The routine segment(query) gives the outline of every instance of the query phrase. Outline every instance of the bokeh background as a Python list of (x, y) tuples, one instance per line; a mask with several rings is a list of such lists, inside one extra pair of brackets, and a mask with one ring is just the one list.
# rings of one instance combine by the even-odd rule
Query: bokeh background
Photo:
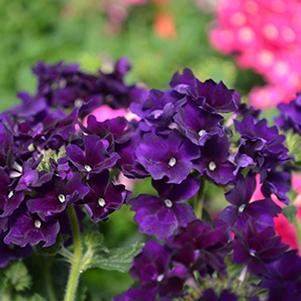
[[(239, 90), (245, 99), (253, 86), (264, 85), (264, 78), (247, 68), (240, 69), (232, 56), (219, 53), (209, 42), (209, 33), (215, 25), (215, 12), (217, 0), (100, 0), (46, 0), (40, 1), (18, 0), (0, 0), (0, 110), (3, 110), (18, 102), (16, 95), (21, 90), (34, 91), (36, 83), (31, 73), (31, 66), (40, 59), (47, 62), (67, 61), (79, 63), (84, 70), (95, 71), (99, 68), (110, 69), (113, 61), (122, 56), (127, 56), (134, 67), (127, 80), (131, 82), (142, 82), (153, 88), (166, 88), (173, 73), (189, 66), (201, 80), (211, 78), (224, 81), (228, 86)], [(91, 293), (90, 300), (110, 300), (112, 296), (125, 290), (132, 284), (130, 277), (122, 273), (93, 270), (83, 274), (82, 283)], [(125, 208), (113, 215), (108, 222), (99, 225), (101, 231), (104, 235), (108, 246), (120, 246), (141, 238), (136, 236), (137, 231), (130, 212)], [(135, 185), (135, 194), (139, 191), (147, 192), (151, 187), (148, 183), (143, 182)], [(223, 198), (221, 194), (208, 188), (208, 195), (215, 199)], [(269, 110), (267, 115), (272, 116)]]

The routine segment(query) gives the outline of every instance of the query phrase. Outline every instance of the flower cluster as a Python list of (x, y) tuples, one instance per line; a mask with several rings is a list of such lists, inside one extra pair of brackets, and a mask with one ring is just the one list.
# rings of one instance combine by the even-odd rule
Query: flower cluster
[(143, 91), (136, 86), (125, 85), (124, 78), (130, 67), (126, 59), (119, 59), (112, 73), (107, 74), (100, 71), (96, 74), (88, 74), (80, 71), (78, 66), (61, 63), (54, 65), (38, 64), (32, 69), (37, 76), (38, 86), (35, 96), (24, 92), (20, 93), (21, 104), (1, 114), (0, 133), (1, 140), (0, 149), (0, 199), (0, 237), (1, 241), (0, 254), (0, 266), (4, 266), (12, 259), (29, 254), (32, 247), (39, 244), (46, 248), (55, 244), (58, 235), (70, 232), (66, 211), (72, 206), (79, 216), (83, 207), (93, 221), (104, 220), (111, 213), (122, 206), (128, 195), (128, 191), (116, 181), (121, 169), (117, 163), (121, 156), (115, 150), (129, 140), (128, 133), (130, 129), (125, 118), (119, 117), (100, 122), (92, 115), (87, 117), (94, 109), (106, 104), (112, 108), (127, 108), (133, 96)]
[(238, 64), (244, 68), (250, 68), (262, 75), (268, 84), (264, 87), (256, 88), (250, 93), (250, 100), (253, 105), (260, 108), (273, 107), (283, 101), (287, 102), (300, 90), (301, 80), (301, 76), (299, 63), (301, 55), (300, 49), (301, 41), (300, 28), (301, 30), (300, 15), (301, 3), (297, 0), (288, 1), (280, 0), (272, 0), (268, 1), (260, 0), (220, 0), (217, 9), (217, 25), (211, 33), (210, 38), (212, 43), (216, 49), (226, 54), (232, 53), (236, 55)]
[[(10, 260), (30, 254), (32, 246), (49, 247), (56, 243), (58, 236), (69, 233), (68, 213), (76, 214), (80, 221), (85, 213), (93, 222), (101, 221), (127, 203), (135, 213), (135, 219), (141, 233), (154, 236), (157, 240), (149, 240), (134, 261), (131, 273), (138, 282), (136, 286), (116, 298), (117, 301), (129, 300), (172, 300), (186, 297), (190, 300), (262, 300), (256, 297), (263, 292), (268, 301), (275, 300), (274, 296), (281, 294), (283, 300), (297, 300), (301, 298), (300, 281), (301, 258), (281, 241), (274, 228), (274, 220), (281, 212), (282, 204), (288, 203), (287, 193), (290, 188), (290, 171), (288, 150), (284, 143), (285, 139), (275, 126), (269, 126), (265, 119), (260, 119), (259, 112), (243, 104), (237, 92), (211, 80), (200, 82), (189, 69), (173, 75), (168, 90), (149, 90), (125, 83), (124, 78), (130, 67), (126, 59), (120, 59), (111, 73), (99, 72), (95, 74), (84, 73), (75, 65), (56, 64), (52, 65), (38, 64), (33, 68), (38, 80), (37, 94), (19, 93), (22, 104), (0, 115), (0, 194), (1, 198), (0, 225), (0, 265), (5, 266)], [(213, 220), (201, 219), (202, 195), (207, 181), (223, 190), (229, 205)], [(150, 178), (156, 193), (133, 196), (119, 181), (121, 174), (129, 179)], [(114, 116), (130, 111), (137, 116), (128, 120), (123, 117), (105, 118), (94, 114), (95, 110), (102, 115), (103, 109), (114, 111)], [(253, 197), (258, 178), (262, 197), (254, 202)], [(287, 264), (293, 262), (295, 269), (287, 269)]]
[[(275, 126), (268, 126), (267, 121), (259, 118), (259, 112), (248, 108), (240, 102), (239, 93), (211, 80), (202, 82), (195, 78), (191, 70), (185, 69), (182, 74), (176, 73), (171, 80), (169, 89), (165, 91), (152, 90), (143, 92), (142, 97), (131, 104), (130, 109), (140, 117), (137, 133), (132, 146), (132, 171), (127, 175), (145, 176), (150, 175), (157, 195), (142, 194), (128, 201), (135, 213), (135, 219), (141, 232), (149, 235), (153, 235), (163, 242), (149, 241), (134, 261), (131, 273), (138, 282), (137, 286), (116, 298), (117, 301), (130, 300), (141, 300), (142, 296), (148, 300), (172, 300), (185, 297), (195, 300), (258, 300), (257, 295), (263, 290), (267, 300), (272, 301), (277, 291), (280, 280), (286, 259), (301, 261), (295, 251), (290, 251), (275, 231), (274, 218), (280, 214), (281, 208), (275, 199), (284, 204), (288, 202), (287, 193), (290, 188), (290, 174), (286, 163), (289, 161), (288, 151), (284, 144), (284, 136), (280, 134)], [(193, 209), (189, 200), (194, 199), (198, 204), (206, 180), (226, 189), (225, 198), (231, 204), (221, 212), (216, 220), (209, 222), (197, 219), (199, 213)], [(290, 300), (289, 297), (300, 298), (299, 278), (296, 274), (287, 273), (285, 278), (292, 290), (285, 289), (282, 293), (283, 300)], [(253, 197), (256, 187), (256, 176), (260, 181), (262, 198), (254, 202)], [(238, 274), (232, 275), (229, 269), (229, 262), (235, 266), (241, 267)], [(245, 281), (246, 274), (251, 275), (251, 281)], [(277, 272), (270, 273), (277, 266)]]

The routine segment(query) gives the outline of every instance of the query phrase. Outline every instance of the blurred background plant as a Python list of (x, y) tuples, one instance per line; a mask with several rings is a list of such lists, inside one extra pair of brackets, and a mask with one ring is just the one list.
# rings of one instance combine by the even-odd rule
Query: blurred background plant
[[(214, 14), (218, 1), (213, 0), (63, 0), (29, 1), (25, 0), (0, 0), (0, 111), (17, 103), (16, 92), (25, 89), (33, 92), (36, 83), (31, 73), (31, 66), (40, 59), (49, 63), (63, 60), (67, 62), (78, 62), (84, 70), (94, 71), (101, 67), (107, 69), (112, 67), (111, 61), (126, 55), (134, 66), (128, 81), (138, 81), (155, 88), (166, 88), (171, 75), (184, 67), (190, 67), (200, 79), (212, 78), (218, 81), (222, 80), (230, 87), (238, 90), (246, 97), (254, 86), (264, 84), (264, 79), (250, 70), (237, 68), (233, 58), (219, 53), (209, 44), (208, 35), (214, 25)], [(83, 275), (82, 281), (91, 293), (88, 300), (110, 300), (112, 296), (126, 290), (133, 282), (125, 273), (91, 270)], [(137, 235), (136, 226), (132, 219), (132, 214), (126, 207), (114, 214), (108, 223), (100, 224), (100, 230), (104, 235), (108, 247), (127, 245)], [(212, 212), (222, 205), (223, 197), (222, 191), (218, 192), (208, 187), (206, 197), (217, 201), (207, 204)], [(148, 192), (150, 185), (144, 181), (135, 186), (135, 193)], [(33, 284), (39, 285), (35, 278)]]

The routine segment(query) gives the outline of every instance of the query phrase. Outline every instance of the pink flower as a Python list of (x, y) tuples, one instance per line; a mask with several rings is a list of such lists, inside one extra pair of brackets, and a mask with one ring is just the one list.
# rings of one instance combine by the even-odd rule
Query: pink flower
[(235, 53), (238, 65), (244, 68), (250, 68), (262, 75), (268, 84), (266, 87), (258, 88), (251, 93), (250, 98), (250, 102), (255, 106), (261, 108), (272, 107), (283, 101), (288, 101), (297, 91), (301, 89), (301, 1), (297, 0), (292, 0), (288, 1), (282, 0), (219, 0), (219, 4), (217, 8), (217, 25), (210, 34), (210, 40), (214, 47), (226, 54)]

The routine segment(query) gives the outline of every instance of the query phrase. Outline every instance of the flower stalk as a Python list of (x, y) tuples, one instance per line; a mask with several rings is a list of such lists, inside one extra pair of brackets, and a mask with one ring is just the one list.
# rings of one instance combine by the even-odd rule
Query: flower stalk
[(81, 270), (81, 262), (82, 250), (80, 234), (80, 230), (77, 216), (74, 207), (68, 207), (68, 214), (72, 231), (73, 239), (73, 255), (71, 261), (71, 265), (67, 284), (65, 294), (64, 301), (74, 301), (76, 296)]

